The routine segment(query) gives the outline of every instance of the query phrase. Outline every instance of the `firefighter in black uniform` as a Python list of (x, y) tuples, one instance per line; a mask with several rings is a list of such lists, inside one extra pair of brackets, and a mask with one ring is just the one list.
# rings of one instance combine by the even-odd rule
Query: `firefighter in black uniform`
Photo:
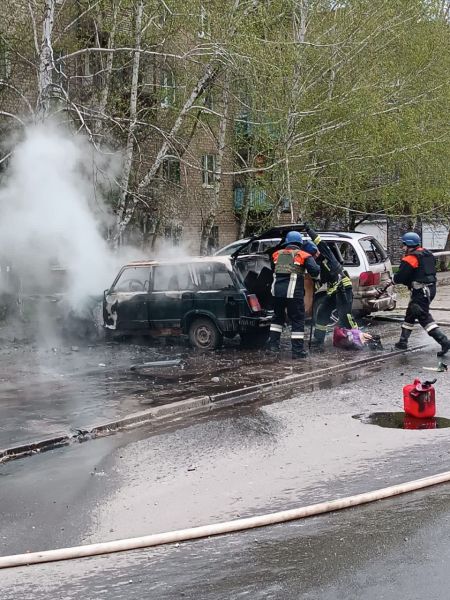
[[(306, 232), (318, 250), (319, 254), (315, 259), (320, 267), (320, 283), (327, 285), (327, 291), (325, 299), (320, 305), (317, 314), (313, 340), (311, 342), (312, 347), (319, 351), (323, 351), (327, 328), (333, 309), (337, 310), (339, 326), (349, 329), (354, 329), (358, 327), (352, 315), (353, 292), (351, 279), (328, 245), (309, 225), (305, 224)], [(308, 242), (303, 248), (308, 251)]]
[(312, 256), (301, 249), (302, 235), (296, 231), (290, 231), (286, 236), (285, 243), (272, 254), (274, 273), (274, 281), (272, 287), (272, 292), (274, 299), (274, 316), (270, 328), (269, 349), (273, 351), (280, 351), (280, 339), (286, 315), (286, 310), (291, 322), (292, 359), (303, 358), (307, 356), (304, 346), (304, 326), (305, 316), (304, 293), (304, 276), (306, 272), (314, 279), (319, 275), (320, 269)]
[(429, 311), (430, 305), (436, 294), (436, 271), (435, 258), (430, 251), (420, 246), (421, 240), (418, 234), (414, 232), (406, 232), (401, 239), (405, 254), (401, 262), (398, 272), (394, 274), (394, 283), (406, 285), (411, 292), (410, 300), (402, 326), (400, 339), (394, 346), (399, 349), (407, 349), (408, 341), (414, 326), (416, 319), (429, 335), (441, 345), (441, 350), (436, 354), (443, 357), (450, 348), (450, 341), (435, 322)]

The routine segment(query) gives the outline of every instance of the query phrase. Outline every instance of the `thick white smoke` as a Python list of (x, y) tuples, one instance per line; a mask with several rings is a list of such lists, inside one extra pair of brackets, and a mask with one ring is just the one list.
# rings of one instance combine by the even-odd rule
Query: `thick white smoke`
[(48, 291), (51, 287), (51, 265), (58, 264), (64, 268), (67, 279), (68, 302), (76, 310), (87, 296), (100, 294), (111, 282), (116, 265), (101, 232), (109, 218), (102, 199), (99, 195), (99, 178), (117, 162), (107, 159), (94, 153), (90, 145), (80, 136), (76, 136), (53, 125), (47, 124), (31, 127), (26, 131), (24, 139), (16, 145), (0, 193), (0, 252), (3, 264), (10, 264), (19, 275), (26, 290)]

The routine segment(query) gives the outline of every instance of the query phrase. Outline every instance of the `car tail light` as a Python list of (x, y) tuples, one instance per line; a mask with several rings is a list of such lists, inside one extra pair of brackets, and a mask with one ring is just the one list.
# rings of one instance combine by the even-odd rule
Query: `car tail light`
[(250, 307), (253, 312), (260, 312), (261, 310), (261, 306), (257, 297), (255, 294), (250, 294), (247, 296), (248, 302)]
[(359, 277), (359, 285), (362, 286), (374, 286), (380, 284), (381, 278), (381, 274), (379, 273), (375, 273), (371, 271), (366, 271), (368, 272), (362, 272)]

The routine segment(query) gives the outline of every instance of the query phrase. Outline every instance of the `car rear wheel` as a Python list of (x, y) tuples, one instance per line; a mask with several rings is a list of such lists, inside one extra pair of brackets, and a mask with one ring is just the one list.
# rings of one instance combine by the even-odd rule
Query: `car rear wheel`
[(212, 321), (207, 318), (198, 318), (193, 321), (189, 327), (188, 333), (190, 344), (194, 347), (204, 350), (212, 350), (221, 346), (223, 342), (223, 336)]

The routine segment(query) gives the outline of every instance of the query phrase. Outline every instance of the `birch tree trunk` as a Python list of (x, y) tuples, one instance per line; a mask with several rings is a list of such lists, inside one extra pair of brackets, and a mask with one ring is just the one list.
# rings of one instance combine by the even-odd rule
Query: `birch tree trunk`
[[(287, 134), (285, 146), (285, 155), (287, 194), (289, 201), (291, 217), (294, 221), (294, 211), (291, 186), (290, 167), (289, 155), (293, 145), (297, 124), (298, 105), (301, 97), (301, 82), (302, 68), (300, 56), (294, 68), (290, 106), (287, 119)], [(294, 4), (293, 21), (293, 41), (300, 50), (306, 38), (307, 20), (309, 0), (299, 0)], [(303, 219), (303, 210), (299, 204), (299, 219)]]
[(238, 239), (244, 238), (246, 230), (249, 215), (250, 207), (250, 193), (249, 186), (245, 186), (244, 189), (243, 201), (239, 224)]
[[(198, 98), (208, 86), (215, 77), (218, 71), (218, 65), (211, 61), (207, 66), (203, 74), (198, 81), (182, 108), (172, 128), (165, 138), (151, 167), (145, 176), (140, 182), (137, 189), (138, 193), (143, 193), (145, 189), (154, 179), (160, 167), (184, 121), (185, 117)], [(139, 198), (135, 196), (125, 205), (119, 205), (117, 228), (114, 241), (120, 237), (128, 225), (132, 218)]]
[(43, 121), (49, 116), (51, 109), (52, 87), (52, 74), (54, 67), (52, 41), (55, 7), (55, 0), (45, 0), (45, 5), (42, 26), (42, 38), (39, 59), (38, 85), (37, 115), (39, 120)]
[(202, 230), (200, 245), (200, 254), (204, 255), (207, 251), (208, 240), (211, 234), (212, 228), (214, 226), (220, 201), (220, 196), (222, 177), (222, 168), (225, 149), (228, 120), (229, 116), (230, 94), (230, 77), (228, 69), (224, 76), (224, 84), (222, 98), (222, 115), (220, 119), (218, 139), (218, 151), (216, 161), (214, 177), (214, 189), (213, 198), (209, 208), (209, 213)]
[(135, 49), (133, 61), (130, 97), (129, 117), (130, 121), (127, 138), (122, 175), (120, 183), (118, 210), (118, 221), (116, 229), (116, 234), (113, 240), (115, 246), (119, 245), (124, 228), (122, 227), (127, 211), (127, 196), (134, 151), (135, 132), (137, 120), (137, 102), (140, 61), (140, 55), (142, 31), (143, 0), (140, 0), (136, 8), (135, 33)]
[[(138, 196), (144, 193), (146, 188), (152, 183), (164, 159), (173, 145), (176, 137), (180, 130), (188, 113), (197, 100), (216, 78), (218, 74), (224, 67), (224, 60), (226, 55), (223, 50), (217, 50), (214, 57), (205, 67), (202, 74), (195, 85), (180, 111), (170, 131), (164, 138), (163, 142), (151, 167), (137, 186), (137, 193), (119, 213), (119, 219), (117, 225), (116, 238), (121, 236), (123, 232), (130, 222), (133, 216), (138, 200)], [(232, 39), (236, 30), (234, 22), (227, 32), (228, 38)], [(232, 13), (236, 13), (240, 5), (240, 0), (235, 0)]]
[[(104, 76), (104, 84), (101, 89), (99, 97), (98, 108), (98, 118), (95, 120), (93, 129), (94, 133), (99, 134), (102, 126), (102, 121), (105, 114), (109, 97), (112, 72), (113, 71), (114, 57), (114, 52), (108, 52), (107, 55)], [(111, 50), (115, 47), (115, 40), (117, 25), (117, 19), (121, 4), (121, 0), (114, 2), (113, 19), (110, 32), (108, 38), (108, 43), (107, 48)], [(142, 20), (142, 14), (141, 16), (141, 22)]]

